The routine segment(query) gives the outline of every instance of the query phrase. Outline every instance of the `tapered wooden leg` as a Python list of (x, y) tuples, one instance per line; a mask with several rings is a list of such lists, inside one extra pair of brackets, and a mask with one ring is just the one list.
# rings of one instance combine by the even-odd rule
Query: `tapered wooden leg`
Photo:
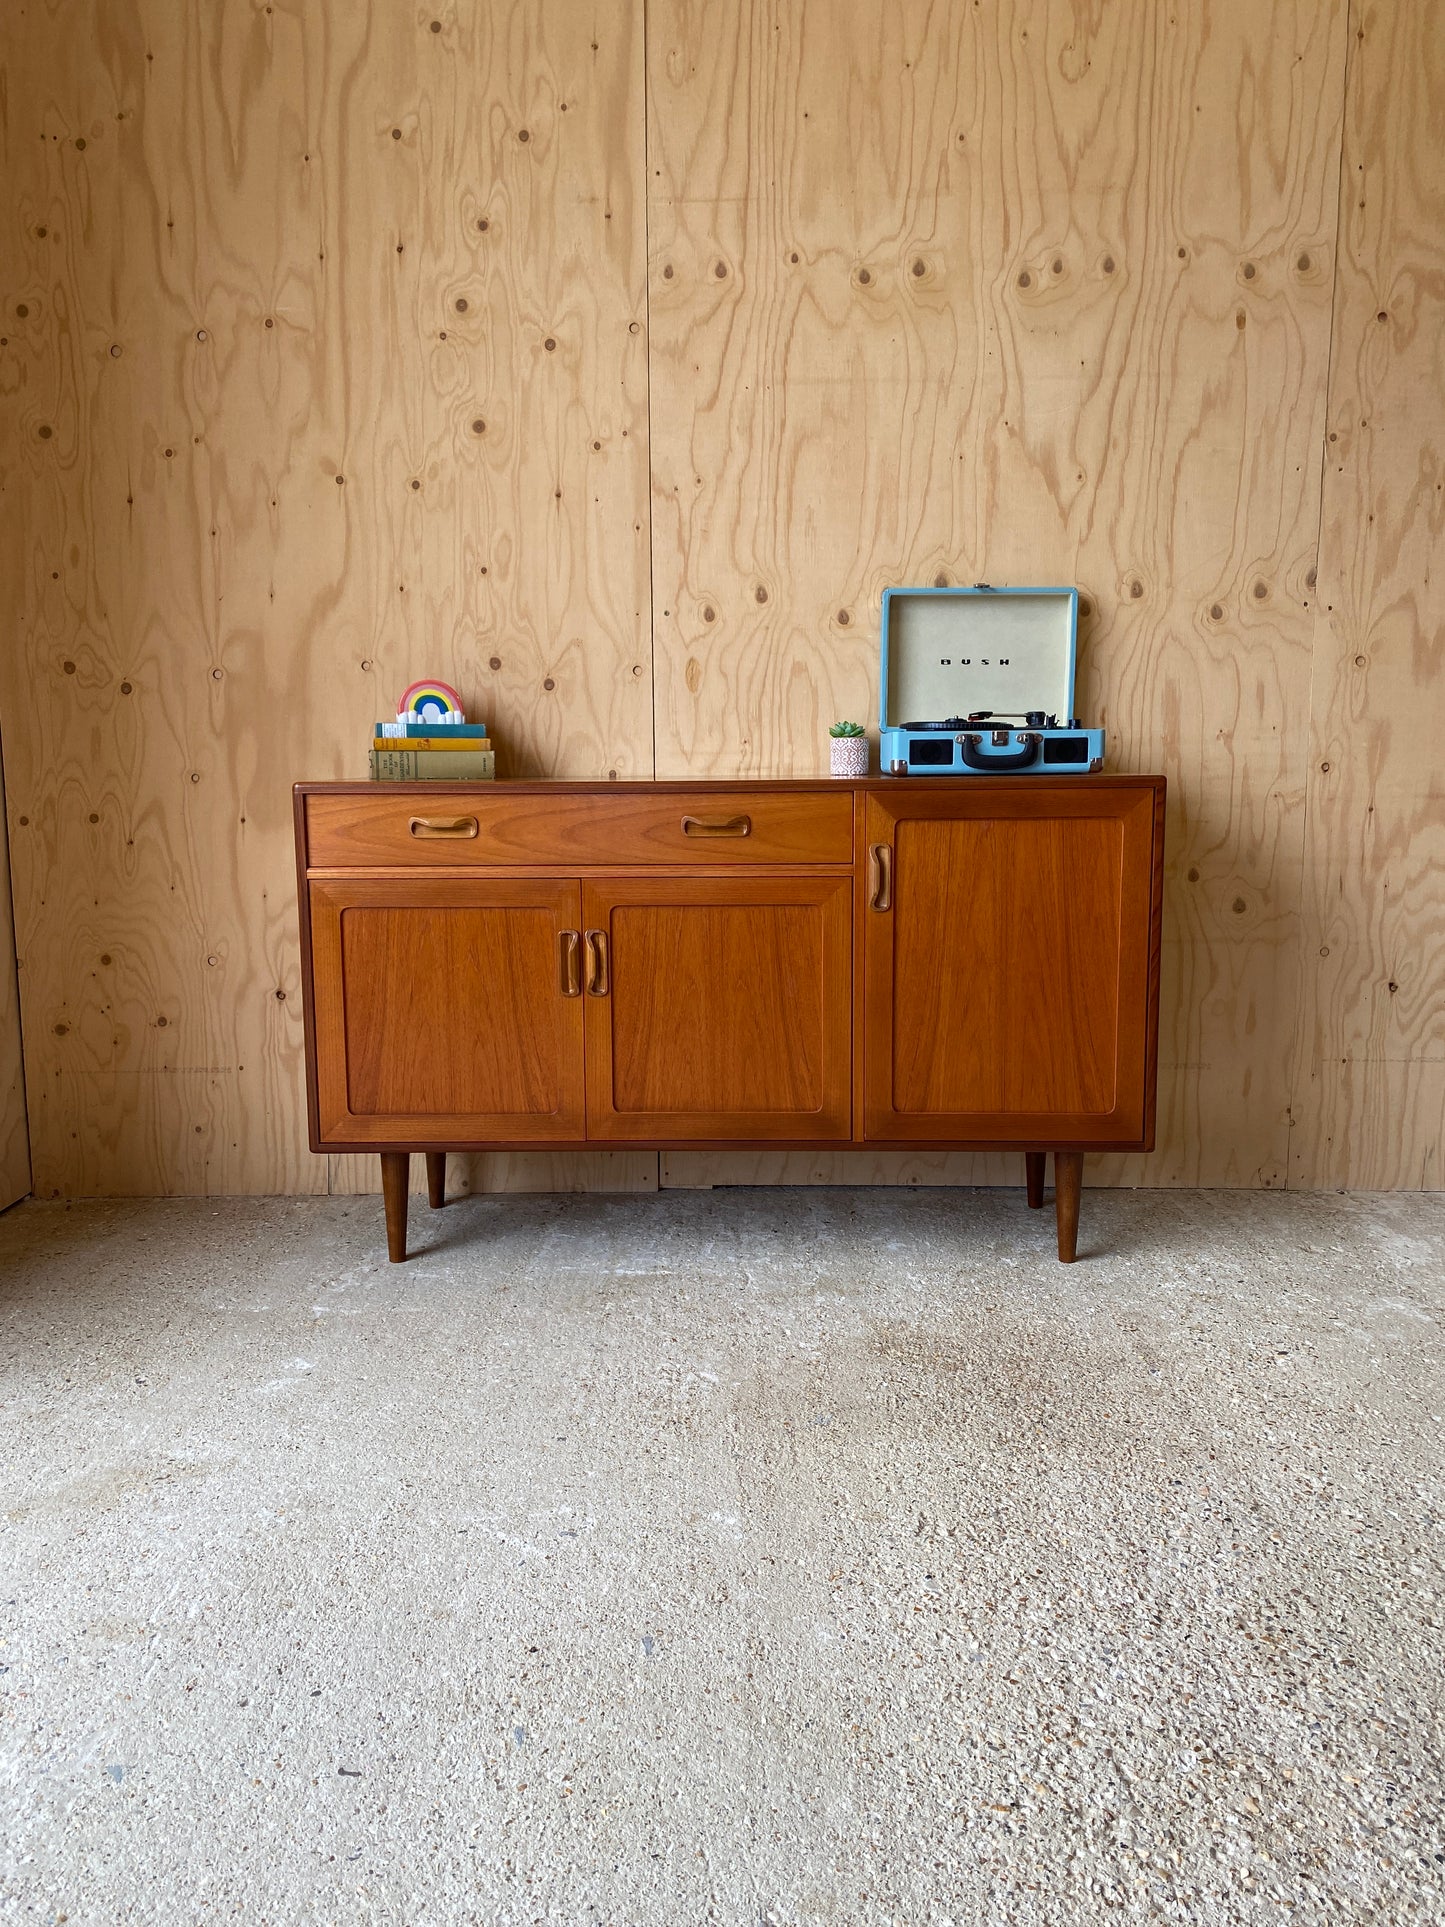
[(380, 1156), (386, 1221), (388, 1253), (391, 1262), (398, 1263), (406, 1258), (408, 1196), (410, 1164), (410, 1153), (382, 1152)]
[(1027, 1192), (1027, 1201), (1030, 1208), (1041, 1209), (1044, 1201), (1046, 1152), (1025, 1152)]
[(1061, 1262), (1072, 1263), (1076, 1256), (1082, 1170), (1082, 1153), (1058, 1151), (1054, 1155), (1054, 1166), (1058, 1256)]
[(446, 1161), (446, 1152), (426, 1152), (426, 1164), (429, 1206), (433, 1209), (440, 1209), (445, 1201)]

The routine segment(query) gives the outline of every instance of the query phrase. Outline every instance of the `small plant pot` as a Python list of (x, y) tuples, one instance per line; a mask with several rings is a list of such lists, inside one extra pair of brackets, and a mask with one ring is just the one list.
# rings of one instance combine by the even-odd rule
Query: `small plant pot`
[(868, 738), (864, 736), (830, 738), (830, 776), (837, 778), (853, 778), (866, 776), (869, 771), (870, 748)]

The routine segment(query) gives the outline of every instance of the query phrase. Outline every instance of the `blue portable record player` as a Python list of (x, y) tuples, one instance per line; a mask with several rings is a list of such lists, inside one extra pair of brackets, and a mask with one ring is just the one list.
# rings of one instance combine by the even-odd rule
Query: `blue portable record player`
[(880, 692), (880, 764), (884, 774), (1083, 774), (1102, 769), (1105, 731), (1083, 727), (1073, 713), (1078, 603), (1077, 589), (1064, 587), (996, 588), (981, 584), (971, 588), (889, 588), (883, 593)]

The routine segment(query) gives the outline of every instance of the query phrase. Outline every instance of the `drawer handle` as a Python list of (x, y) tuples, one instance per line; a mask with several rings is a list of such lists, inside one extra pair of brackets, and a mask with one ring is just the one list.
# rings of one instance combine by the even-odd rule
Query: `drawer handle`
[(708, 821), (685, 814), (681, 820), (683, 835), (702, 837), (747, 837), (751, 832), (751, 818), (745, 814), (720, 821)]
[(565, 997), (577, 997), (581, 995), (580, 946), (580, 935), (577, 930), (564, 930), (558, 931), (558, 973), (560, 994)]
[(891, 909), (892, 876), (892, 847), (885, 843), (870, 845), (869, 854), (871, 879), (870, 896), (870, 907), (873, 911), (885, 912)]
[(432, 819), (413, 816), (409, 821), (409, 833), (416, 838), (449, 838), (472, 839), (477, 837), (479, 829), (478, 819), (474, 817), (462, 817), (450, 819)]
[(601, 997), (607, 995), (610, 988), (607, 933), (601, 929), (592, 929), (585, 933), (588, 957), (587, 995)]

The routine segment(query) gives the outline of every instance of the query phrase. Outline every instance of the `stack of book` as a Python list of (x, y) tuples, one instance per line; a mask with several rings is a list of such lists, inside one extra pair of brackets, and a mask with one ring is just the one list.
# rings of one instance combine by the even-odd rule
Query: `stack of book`
[(457, 694), (443, 683), (415, 684), (404, 693), (395, 721), (376, 722), (369, 759), (370, 777), (377, 781), (457, 780), (466, 782), (495, 779), (495, 757), (485, 724), (467, 724)]

